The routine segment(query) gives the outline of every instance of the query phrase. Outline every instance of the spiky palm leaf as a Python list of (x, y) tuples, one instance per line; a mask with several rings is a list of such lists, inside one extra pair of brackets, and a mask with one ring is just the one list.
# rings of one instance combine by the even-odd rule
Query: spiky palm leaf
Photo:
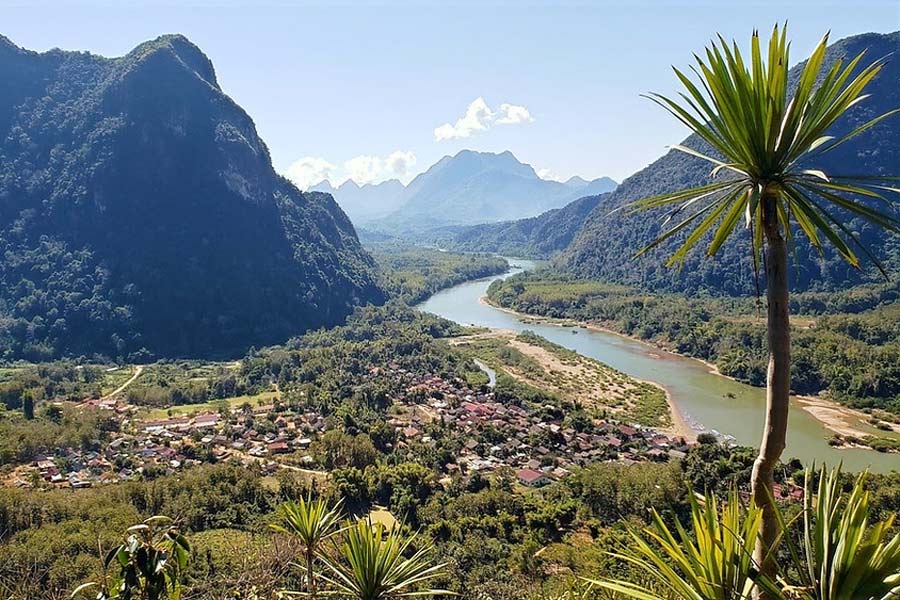
[(828, 135), (836, 121), (853, 106), (867, 99), (864, 89), (880, 73), (885, 61), (883, 57), (860, 69), (863, 52), (848, 62), (836, 60), (828, 71), (823, 70), (828, 34), (820, 41), (804, 67), (792, 96), (788, 92), (789, 47), (785, 28), (775, 27), (764, 58), (757, 32), (753, 33), (749, 64), (745, 61), (736, 43), (728, 44), (721, 38), (706, 51), (706, 60), (698, 57), (692, 70), (699, 79), (699, 86), (676, 67), (675, 73), (686, 89), (679, 102), (657, 93), (647, 96), (667, 110), (719, 153), (721, 160), (677, 144), (672, 148), (712, 163), (712, 184), (646, 198), (631, 204), (631, 210), (645, 210), (675, 205), (666, 217), (666, 230), (653, 242), (640, 251), (639, 255), (680, 233), (688, 234), (669, 260), (669, 264), (683, 264), (688, 252), (712, 231), (707, 255), (714, 255), (742, 222), (752, 233), (753, 260), (757, 267), (763, 244), (764, 199), (771, 197), (781, 229), (789, 238), (796, 225), (820, 253), (826, 240), (855, 268), (861, 266), (855, 248), (879, 265), (875, 258), (841, 220), (835, 209), (843, 210), (899, 234), (900, 221), (888, 212), (876, 210), (861, 200), (885, 201), (885, 192), (900, 193), (895, 186), (898, 178), (825, 173), (821, 170), (801, 166), (871, 128), (900, 111), (895, 109), (872, 119), (837, 138)]
[[(654, 509), (653, 514), (653, 525), (642, 532), (631, 532), (631, 543), (627, 549), (615, 556), (635, 566), (671, 598), (682, 600), (750, 600), (754, 585), (760, 585), (775, 595), (779, 592), (773, 583), (760, 577), (752, 555), (763, 511), (754, 506), (744, 507), (736, 491), (732, 491), (722, 507), (714, 496), (709, 496), (702, 505), (693, 494), (689, 494), (691, 505), (692, 534), (676, 521), (674, 533)], [(638, 600), (658, 600), (660, 596), (642, 585), (620, 580), (597, 580), (590, 582), (596, 586)]]
[(362, 519), (346, 527), (340, 554), (345, 563), (326, 559), (330, 574), (322, 577), (332, 585), (338, 595), (354, 600), (392, 600), (400, 598), (446, 595), (452, 592), (438, 589), (421, 589), (425, 584), (442, 574), (446, 564), (435, 564), (431, 557), (433, 546), (426, 545), (407, 556), (417, 538), (415, 534), (405, 537), (397, 528), (387, 531), (381, 523), (374, 524), (367, 519)]
[(807, 471), (804, 504), (804, 527), (803, 552), (797, 552), (792, 544), (791, 554), (802, 583), (791, 588), (795, 596), (807, 600), (900, 600), (900, 535), (888, 536), (896, 516), (892, 514), (884, 521), (870, 525), (871, 510), (868, 493), (865, 489), (866, 472), (858, 476), (849, 496), (842, 495), (840, 487), (840, 468), (829, 472), (823, 467), (820, 473), (816, 496), (812, 495), (812, 474)]

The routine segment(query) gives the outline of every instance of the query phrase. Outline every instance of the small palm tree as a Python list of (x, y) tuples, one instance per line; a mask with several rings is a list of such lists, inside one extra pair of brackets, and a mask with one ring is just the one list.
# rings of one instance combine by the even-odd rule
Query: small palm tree
[(340, 531), (339, 524), (342, 518), (341, 509), (341, 500), (331, 505), (323, 499), (312, 500), (311, 495), (305, 499), (285, 502), (277, 508), (277, 514), (280, 522), (269, 526), (273, 529), (295, 537), (303, 547), (306, 575), (306, 592), (311, 597), (315, 597), (316, 592), (314, 564), (321, 553), (323, 543)]
[[(190, 545), (168, 517), (154, 516), (128, 529), (123, 543), (111, 550), (104, 560), (105, 577), (99, 582), (89, 582), (78, 587), (72, 594), (73, 599), (91, 590), (95, 600), (177, 600), (180, 596), (179, 576), (185, 569), (190, 552)], [(99, 590), (94, 594), (93, 589)]]
[[(834, 123), (853, 106), (867, 98), (864, 90), (883, 68), (883, 58), (861, 69), (862, 53), (848, 62), (837, 60), (825, 70), (827, 35), (820, 41), (803, 68), (792, 96), (788, 89), (789, 48), (785, 31), (775, 27), (764, 56), (757, 33), (753, 33), (749, 61), (745, 63), (736, 43), (728, 44), (720, 37), (693, 70), (701, 82), (699, 86), (677, 69), (675, 73), (686, 89), (682, 104), (656, 93), (649, 96), (710, 145), (719, 159), (680, 145), (673, 148), (712, 163), (713, 183), (640, 200), (632, 204), (634, 211), (674, 206), (666, 219), (667, 229), (641, 253), (677, 235), (686, 236), (667, 264), (682, 265), (688, 252), (704, 239), (710, 239), (706, 254), (714, 256), (742, 222), (750, 232), (753, 265), (757, 272), (763, 259), (766, 287), (769, 361), (768, 365), (766, 421), (761, 445), (752, 476), (753, 500), (764, 511), (756, 551), (758, 562), (771, 555), (770, 550), (779, 533), (773, 498), (774, 470), (785, 446), (790, 388), (790, 335), (788, 297), (788, 245), (795, 231), (802, 231), (816, 250), (828, 243), (855, 268), (860, 266), (856, 250), (878, 263), (842, 220), (842, 214), (854, 215), (898, 234), (900, 220), (869, 206), (871, 201), (884, 201), (883, 192), (900, 192), (886, 183), (897, 178), (828, 174), (814, 167), (815, 159), (900, 111), (895, 109), (868, 121), (838, 139), (828, 135)], [(775, 571), (770, 559), (761, 564), (769, 575)]]
[(433, 546), (427, 543), (412, 553), (413, 544), (418, 539), (416, 535), (404, 536), (397, 527), (387, 531), (381, 523), (374, 524), (367, 519), (360, 519), (354, 524), (346, 525), (344, 539), (339, 552), (343, 562), (326, 559), (326, 564), (330, 572), (329, 576), (323, 576), (334, 588), (339, 595), (350, 600), (396, 600), (401, 598), (448, 595), (453, 592), (439, 589), (421, 589), (423, 585), (444, 573), (446, 563), (435, 564), (431, 557)]
[(817, 494), (812, 496), (811, 473), (807, 472), (804, 502), (804, 531), (802, 553), (791, 547), (791, 552), (801, 584), (791, 587), (794, 596), (806, 600), (873, 600), (900, 599), (900, 533), (888, 538), (896, 515), (891, 515), (884, 521), (870, 525), (871, 510), (865, 485), (866, 473), (859, 475), (848, 497), (840, 493), (840, 468), (829, 472), (823, 467), (820, 473)]
[[(758, 585), (777, 598), (781, 596), (773, 581), (760, 576), (752, 555), (762, 516), (762, 510), (753, 505), (745, 507), (734, 489), (721, 509), (714, 495), (708, 496), (702, 506), (693, 493), (689, 493), (692, 522), (692, 534), (676, 521), (674, 533), (654, 509), (653, 514), (653, 525), (641, 533), (631, 532), (632, 541), (628, 548), (616, 556), (635, 566), (648, 577), (657, 590), (664, 591), (668, 597), (684, 600), (749, 600)], [(638, 600), (657, 600), (661, 597), (643, 585), (621, 580), (600, 580), (590, 582), (595, 586)]]

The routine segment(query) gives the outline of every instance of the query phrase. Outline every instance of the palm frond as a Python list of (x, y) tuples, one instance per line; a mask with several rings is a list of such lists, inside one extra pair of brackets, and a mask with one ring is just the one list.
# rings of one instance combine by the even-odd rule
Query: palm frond
[(423, 589), (428, 582), (444, 574), (445, 564), (435, 564), (431, 556), (433, 548), (427, 544), (412, 552), (412, 548), (417, 539), (417, 535), (405, 536), (397, 529), (387, 531), (381, 523), (375, 524), (366, 519), (360, 519), (356, 523), (347, 525), (344, 530), (344, 539), (340, 548), (341, 562), (329, 558), (325, 561), (329, 573), (322, 578), (330, 583), (336, 592), (354, 600), (387, 600), (399, 598), (425, 596), (452, 595), (451, 591), (439, 589)]
[[(746, 60), (737, 44), (718, 37), (691, 69), (698, 83), (677, 68), (673, 70), (684, 88), (677, 101), (655, 92), (647, 95), (713, 148), (717, 157), (679, 144), (671, 148), (713, 164), (710, 184), (641, 199), (626, 205), (631, 212), (679, 205), (666, 215), (666, 224), (684, 211), (693, 211), (676, 225), (667, 229), (637, 254), (642, 254), (681, 233), (686, 236), (667, 264), (681, 266), (690, 250), (707, 234), (712, 238), (706, 254), (715, 255), (736, 229), (742, 213), (747, 227), (753, 230), (751, 245), (755, 266), (765, 240), (761, 233), (766, 207), (775, 208), (782, 234), (789, 239), (797, 226), (820, 252), (827, 241), (855, 268), (861, 264), (851, 247), (859, 241), (840, 224), (843, 210), (893, 232), (900, 233), (900, 221), (888, 211), (873, 209), (865, 198), (894, 205), (900, 186), (894, 185), (900, 178), (893, 176), (831, 174), (813, 165), (815, 159), (900, 113), (900, 107), (875, 117), (842, 135), (828, 135), (839, 119), (853, 107), (867, 100), (866, 88), (882, 71), (886, 60), (880, 58), (863, 67), (864, 52), (847, 61), (838, 58), (825, 70), (828, 35), (822, 37), (803, 67), (792, 93), (788, 91), (789, 47), (785, 29), (775, 25), (765, 53), (755, 31)], [(863, 253), (871, 261), (875, 254), (866, 248)], [(716, 181), (725, 172), (729, 179)]]
[[(614, 556), (634, 566), (645, 574), (662, 589), (668, 590), (673, 597), (688, 600), (750, 600), (754, 586), (760, 586), (780, 598), (780, 592), (775, 584), (760, 575), (752, 555), (762, 514), (762, 510), (754, 506), (745, 507), (736, 490), (732, 491), (723, 505), (713, 495), (699, 501), (693, 493), (689, 494), (691, 510), (691, 533), (676, 520), (674, 533), (657, 511), (653, 511), (653, 525), (642, 532), (630, 532), (631, 539), (626, 549)], [(638, 600), (660, 597), (650, 592), (645, 586), (621, 580), (589, 580), (592, 585)]]

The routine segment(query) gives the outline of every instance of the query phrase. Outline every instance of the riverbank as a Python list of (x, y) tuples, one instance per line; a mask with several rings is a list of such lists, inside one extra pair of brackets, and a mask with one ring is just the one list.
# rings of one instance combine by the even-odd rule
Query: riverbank
[[(633, 400), (625, 400), (638, 391), (634, 387), (647, 386), (653, 388), (665, 399), (665, 404), (660, 407), (668, 417), (666, 425), (645, 423), (672, 437), (683, 438), (688, 442), (696, 441), (698, 432), (690, 425), (667, 388), (659, 383), (625, 374), (598, 360), (572, 353), (577, 358), (561, 356), (552, 350), (553, 345), (546, 347), (521, 341), (514, 330), (496, 328), (488, 328), (481, 332), (451, 341), (455, 345), (463, 345), (480, 340), (501, 340), (511, 348), (534, 361), (547, 373), (560, 375), (552, 389), (570, 395), (582, 405), (588, 405), (599, 402), (602, 407), (616, 415)], [(535, 381), (519, 370), (504, 365), (503, 370), (514, 377), (532, 385), (544, 388), (546, 383)], [(475, 363), (484, 370), (479, 360)]]
[[(861, 411), (847, 407), (826, 398), (811, 396), (794, 396), (797, 404), (830, 432), (838, 436), (860, 439), (877, 436), (877, 434), (865, 431), (860, 425), (868, 422), (870, 416)], [(592, 323), (524, 313), (498, 305), (485, 296), (481, 296), (479, 302), (494, 309), (507, 313), (525, 322), (562, 327), (581, 327), (588, 330), (616, 336), (638, 343), (650, 349), (661, 351), (698, 362), (704, 365), (711, 374), (733, 381), (739, 381), (734, 378), (724, 374), (711, 362), (679, 353), (659, 344), (632, 336)], [(893, 433), (900, 433), (900, 427), (891, 423)], [(658, 355), (650, 351), (649, 355), (655, 358), (663, 359)], [(672, 405), (681, 413), (677, 405), (673, 400)], [(844, 447), (860, 447), (848, 444)], [(672, 395), (667, 392), (667, 398)]]

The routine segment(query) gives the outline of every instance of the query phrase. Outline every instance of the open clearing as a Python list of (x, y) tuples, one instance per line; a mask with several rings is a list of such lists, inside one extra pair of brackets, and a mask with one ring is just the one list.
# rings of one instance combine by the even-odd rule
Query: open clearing
[(664, 428), (673, 426), (665, 391), (655, 385), (637, 380), (598, 361), (585, 357), (532, 335), (517, 335), (511, 331), (493, 330), (457, 339), (452, 343), (471, 350), (472, 354), (492, 367), (521, 382), (554, 394), (599, 416), (605, 413), (620, 420)]

